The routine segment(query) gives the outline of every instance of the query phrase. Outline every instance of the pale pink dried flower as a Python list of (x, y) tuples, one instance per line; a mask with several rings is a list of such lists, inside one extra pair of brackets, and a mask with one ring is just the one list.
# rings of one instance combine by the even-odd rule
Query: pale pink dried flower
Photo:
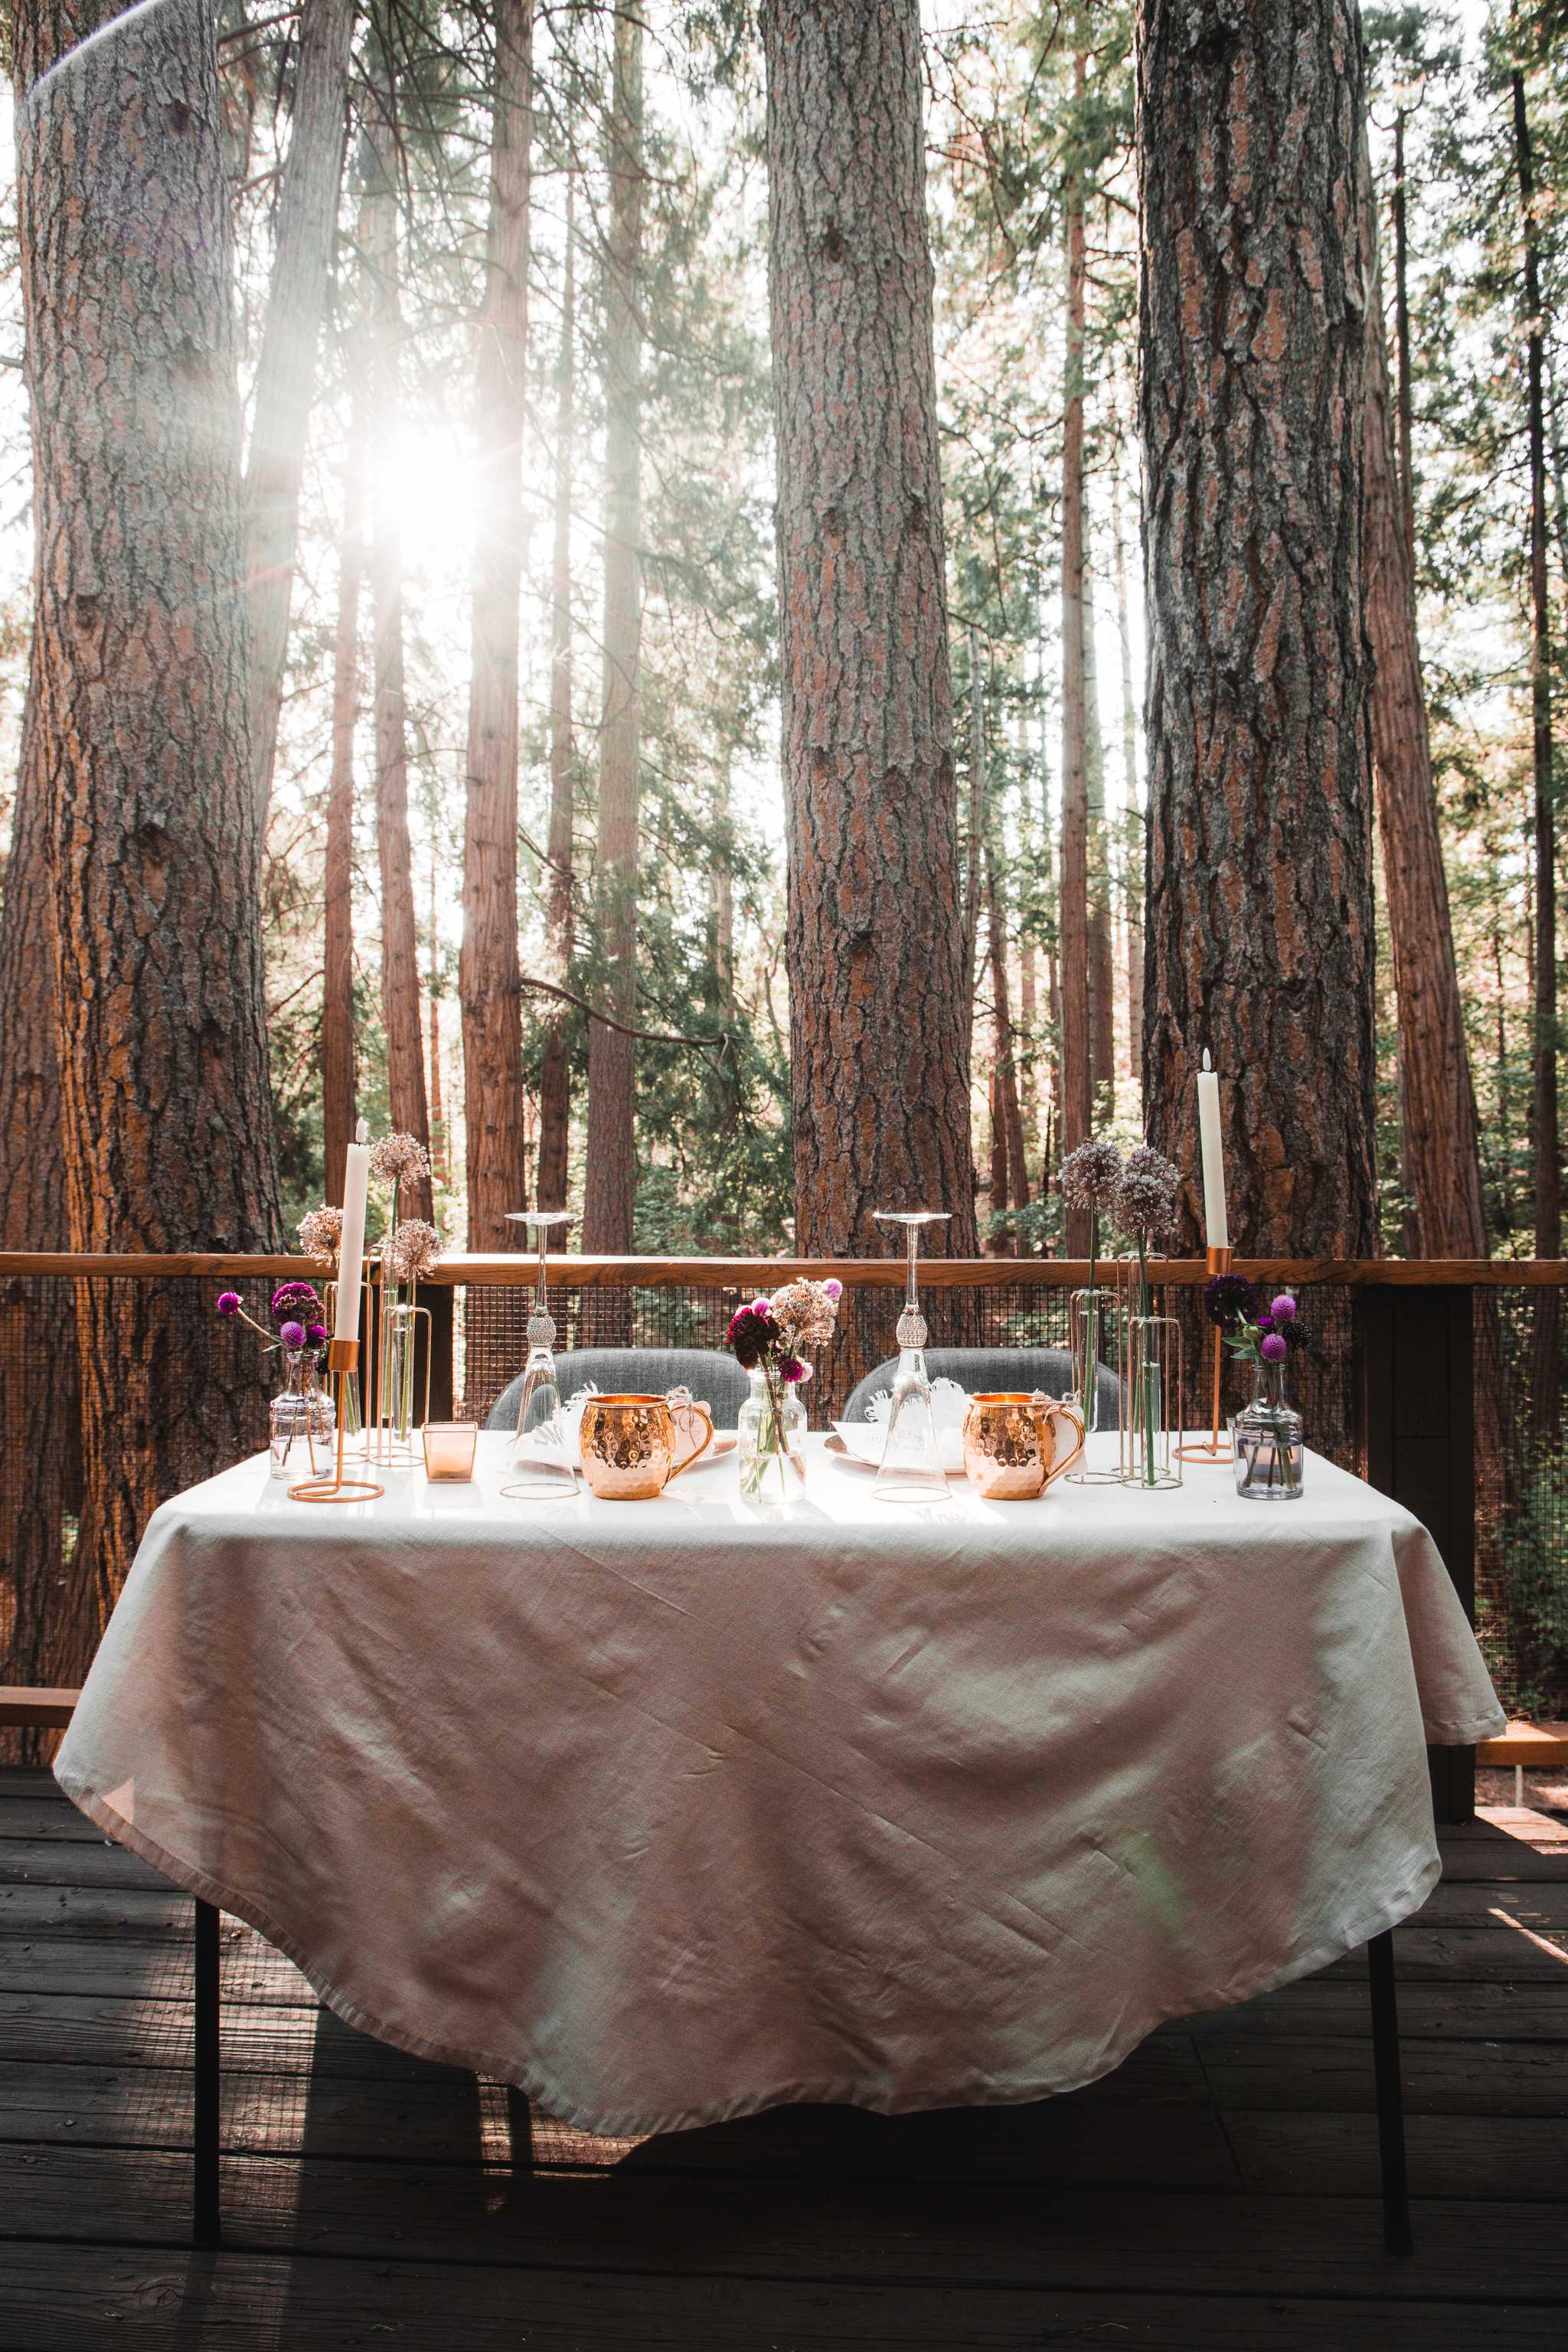
[(379, 1183), (396, 1185), (430, 1177), (431, 1165), (427, 1150), (416, 1137), (408, 1132), (394, 1131), (381, 1138), (372, 1146), (369, 1164), (371, 1176)]
[(416, 1282), (427, 1276), (440, 1259), (440, 1240), (434, 1227), (423, 1220), (405, 1218), (382, 1242), (382, 1256), (387, 1279), (395, 1283)]
[(342, 1207), (325, 1204), (308, 1213), (300, 1222), (298, 1229), (301, 1250), (305, 1255), (323, 1264), (335, 1265), (341, 1247), (343, 1216)]

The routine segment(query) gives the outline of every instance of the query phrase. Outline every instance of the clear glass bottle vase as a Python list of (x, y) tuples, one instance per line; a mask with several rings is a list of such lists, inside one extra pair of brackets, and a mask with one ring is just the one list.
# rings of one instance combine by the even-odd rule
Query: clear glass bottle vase
[(321, 1384), (315, 1350), (308, 1349), (284, 1351), (285, 1385), (269, 1405), (269, 1474), (272, 1478), (300, 1481), (324, 1475), (330, 1466), (336, 1421), (333, 1402)]
[(751, 1501), (781, 1505), (804, 1488), (805, 1476), (804, 1440), (808, 1419), (795, 1385), (775, 1379), (777, 1388), (770, 1387), (768, 1376), (760, 1366), (749, 1371), (749, 1395), (740, 1408), (737, 1423), (740, 1483), (742, 1496)]
[(1238, 1495), (1248, 1500), (1275, 1501), (1300, 1499), (1302, 1494), (1303, 1445), (1301, 1415), (1286, 1402), (1284, 1395), (1284, 1364), (1263, 1364), (1261, 1393), (1235, 1418), (1232, 1426), (1236, 1486)]

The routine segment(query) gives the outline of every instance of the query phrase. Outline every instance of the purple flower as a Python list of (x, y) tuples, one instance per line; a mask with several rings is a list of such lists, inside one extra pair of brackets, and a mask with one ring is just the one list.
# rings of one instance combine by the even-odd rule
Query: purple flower
[(1238, 1322), (1250, 1320), (1257, 1306), (1257, 1292), (1247, 1277), (1233, 1274), (1224, 1274), (1213, 1277), (1206, 1286), (1204, 1294), (1204, 1310), (1209, 1320), (1222, 1329), (1234, 1329)]
[(1282, 1334), (1273, 1329), (1268, 1329), (1263, 1333), (1259, 1342), (1259, 1350), (1263, 1360), (1268, 1363), (1279, 1363), (1284, 1360), (1289, 1351), (1287, 1342)]
[(767, 1297), (759, 1297), (753, 1301), (750, 1311), (756, 1315), (766, 1316), (772, 1313), (772, 1303)]
[(219, 1295), (216, 1304), (216, 1311), (220, 1316), (231, 1317), (240, 1313), (241, 1302), (239, 1296), (232, 1291), (226, 1291)]
[(303, 1349), (306, 1343), (306, 1328), (298, 1321), (287, 1320), (279, 1326), (279, 1338), (282, 1345), (290, 1351)]
[(1286, 1323), (1293, 1319), (1297, 1313), (1297, 1302), (1291, 1295), (1282, 1293), (1274, 1297), (1270, 1303), (1269, 1315), (1275, 1323)]
[(307, 1327), (307, 1339), (311, 1346), (319, 1347), (326, 1341), (327, 1334), (324, 1323), (313, 1322)]
[(800, 1383), (808, 1376), (807, 1368), (799, 1359), (789, 1358), (783, 1362), (780, 1369), (784, 1381), (788, 1383)]
[(271, 1313), (274, 1320), (279, 1323), (286, 1319), (296, 1319), (298, 1314), (312, 1308), (320, 1313), (321, 1304), (310, 1284), (294, 1279), (282, 1285), (272, 1294)]
[(828, 1297), (836, 1302), (843, 1296), (843, 1285), (836, 1278), (830, 1277), (826, 1280), (823, 1286)]

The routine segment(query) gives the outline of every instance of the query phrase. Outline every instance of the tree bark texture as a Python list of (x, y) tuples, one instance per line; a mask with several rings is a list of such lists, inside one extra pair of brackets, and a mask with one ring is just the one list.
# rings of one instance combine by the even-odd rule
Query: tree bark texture
[(1126, 977), (1128, 1009), (1128, 1066), (1141, 1126), (1142, 1054), (1142, 997), (1144, 950), (1142, 829), (1140, 813), (1137, 748), (1138, 719), (1134, 687), (1120, 464), (1112, 471), (1112, 516), (1120, 666), (1124, 800), (1121, 847), (1124, 883), (1126, 922)]
[(1364, 132), (1361, 160), (1367, 299), (1363, 509), (1363, 601), (1373, 666), (1368, 709), (1397, 1010), (1404, 1175), (1414, 1202), (1416, 1254), (1437, 1258), (1487, 1255), (1476, 1108), (1464, 1029), (1417, 640), (1415, 585), (1395, 459), (1396, 421), (1391, 399), (1375, 206)]
[(252, 435), (245, 483), (247, 589), (250, 635), (250, 732), (255, 786), (263, 823), (271, 794), (296, 555), (300, 488), (321, 329), (334, 251), (343, 151), (348, 65), (357, 0), (304, 0), (294, 76), (291, 132), (280, 186), (275, 252), (254, 399)]
[[(550, 740), (551, 788), (545, 887), (548, 974), (559, 986), (570, 986), (575, 946), (574, 822), (576, 764), (574, 718), (574, 655), (572, 601), (572, 511), (575, 411), (575, 226), (574, 177), (567, 180), (561, 337), (556, 367), (555, 471), (552, 570)], [(563, 1208), (567, 1199), (571, 1103), (570, 1009), (558, 1004), (547, 1012), (541, 1076), (537, 1206), (543, 1211)]]
[(524, 1231), (506, 1219), (525, 1203), (518, 888), (518, 807), (520, 603), (524, 533), (522, 457), (527, 413), (528, 290), (532, 110), (532, 0), (498, 0), (485, 291), (477, 364), (478, 456), (463, 887), (464, 918), (459, 972), (465, 1084), (468, 1247), (491, 1251), (523, 1245)]
[[(1067, 310), (1061, 504), (1062, 800), (1059, 894), (1060, 1085), (1060, 1154), (1064, 1159), (1092, 1132), (1093, 1085), (1089, 978), (1089, 832), (1085, 644), (1084, 395), (1083, 391), (1086, 299), (1085, 225), (1081, 194), (1075, 179), (1066, 190)], [(1065, 1233), (1068, 1256), (1087, 1256), (1090, 1237), (1089, 1213), (1069, 1208)], [(1081, 54), (1075, 61), (1075, 91), (1082, 99), (1086, 68)]]
[(1148, 492), (1150, 856), (1144, 1087), (1150, 1137), (1187, 1171), (1181, 1244), (1195, 1248), (1202, 1232), (1194, 1079), (1206, 1044), (1221, 1073), (1233, 1243), (1238, 1253), (1369, 1256), (1377, 1247), (1373, 1159), (1373, 936), (1360, 532), (1363, 329), (1357, 193), (1363, 67), (1354, 0), (1283, 0), (1269, 7), (1232, 0), (1144, 0), (1136, 47), (1142, 188), (1141, 399)]
[[(383, 479), (373, 500), (370, 562), (374, 656), (376, 830), (382, 899), (382, 1004), (386, 1044), (389, 1110), (394, 1130), (413, 1134), (428, 1149), (429, 1134), (421, 1023), (417, 938), (412, 878), (407, 779), (402, 544), (396, 495)], [(397, 197), (379, 137), (367, 137), (361, 237), (371, 323), (373, 416), (384, 431), (397, 410), (397, 360), (402, 331), (398, 289)], [(405, 1181), (399, 1196), (402, 1215), (429, 1220), (433, 1214), (432, 1186), (427, 1179)]]
[[(33, 750), (48, 813), (64, 1171), (71, 1245), (84, 1251), (276, 1248), (281, 1241), (268, 1066), (259, 910), (259, 831), (250, 770), (238, 412), (214, 20), (208, 0), (175, 0), (132, 17), (53, 73), (47, 69), (114, 11), (54, 3), (14, 11), (22, 268), (36, 516)], [(81, 1580), (81, 1655), (58, 1662), (79, 1673), (155, 1501), (254, 1444), (253, 1388), (205, 1315), (194, 1323), (168, 1286), (81, 1283), (77, 1293), (85, 1493), (71, 1576)]]
[(1110, 1119), (1115, 1112), (1115, 1037), (1110, 850), (1106, 808), (1104, 740), (1100, 719), (1095, 605), (1091, 581), (1086, 565), (1082, 627), (1085, 781), (1087, 810), (1089, 884), (1088, 956), (1091, 1095), (1097, 1117)]
[(353, 921), (354, 768), (360, 692), (359, 629), (363, 563), (363, 485), (357, 429), (345, 467), (345, 493), (334, 643), (331, 739), (323, 885), (323, 987), (321, 1047), (325, 1199), (342, 1205), (348, 1146), (356, 1125)]
[(1535, 866), (1534, 911), (1534, 1069), (1535, 1255), (1556, 1258), (1562, 1253), (1562, 1190), (1557, 1066), (1555, 828), (1551, 686), (1552, 656), (1547, 555), (1547, 504), (1543, 369), (1544, 329), (1532, 146), (1523, 73), (1516, 68), (1511, 76), (1513, 130), (1524, 254), (1525, 394), (1531, 493), (1530, 561)]
[[(640, 753), (642, 263), (644, 184), (642, 137), (643, 34), (640, 21), (624, 12), (616, 18), (612, 103), (609, 131), (610, 220), (604, 278), (606, 500), (604, 563), (604, 683), (601, 722), (595, 884), (604, 1008), (620, 1023), (635, 1024), (637, 998), (637, 879)], [(588, 1109), (583, 1244), (586, 1252), (626, 1253), (632, 1246), (636, 1182), (635, 1041), (626, 1031), (592, 1021), (589, 1034)]]
[(971, 992), (960, 877), (921, 117), (919, 0), (769, 0), (761, 12), (767, 70), (772, 337), (778, 445), (778, 529), (797, 1249), (885, 1253), (876, 1209), (929, 1207), (951, 1212), (944, 1246), (961, 1255), (977, 1248), (970, 1118)]

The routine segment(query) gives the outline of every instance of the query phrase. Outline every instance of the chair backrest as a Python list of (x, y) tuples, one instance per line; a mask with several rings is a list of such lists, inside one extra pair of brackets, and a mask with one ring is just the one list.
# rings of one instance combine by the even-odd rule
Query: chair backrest
[[(1067, 1394), (1071, 1380), (1070, 1358), (1065, 1349), (928, 1348), (924, 1356), (931, 1378), (956, 1380), (969, 1394), (990, 1391), (1027, 1390), (1059, 1398)], [(898, 1360), (892, 1357), (862, 1378), (853, 1390), (839, 1418), (847, 1421), (865, 1419), (868, 1400), (879, 1390), (891, 1390)], [(1115, 1371), (1102, 1364), (1098, 1369), (1101, 1427), (1120, 1427), (1121, 1387)]]
[[(749, 1389), (748, 1376), (730, 1354), (722, 1350), (696, 1349), (598, 1348), (558, 1352), (556, 1361), (561, 1396), (565, 1402), (575, 1390), (591, 1384), (602, 1392), (660, 1394), (679, 1384), (688, 1387), (696, 1399), (709, 1406), (716, 1429), (733, 1430)], [(505, 1389), (489, 1412), (485, 1426), (490, 1430), (514, 1431), (521, 1405), (524, 1375), (520, 1373)]]

